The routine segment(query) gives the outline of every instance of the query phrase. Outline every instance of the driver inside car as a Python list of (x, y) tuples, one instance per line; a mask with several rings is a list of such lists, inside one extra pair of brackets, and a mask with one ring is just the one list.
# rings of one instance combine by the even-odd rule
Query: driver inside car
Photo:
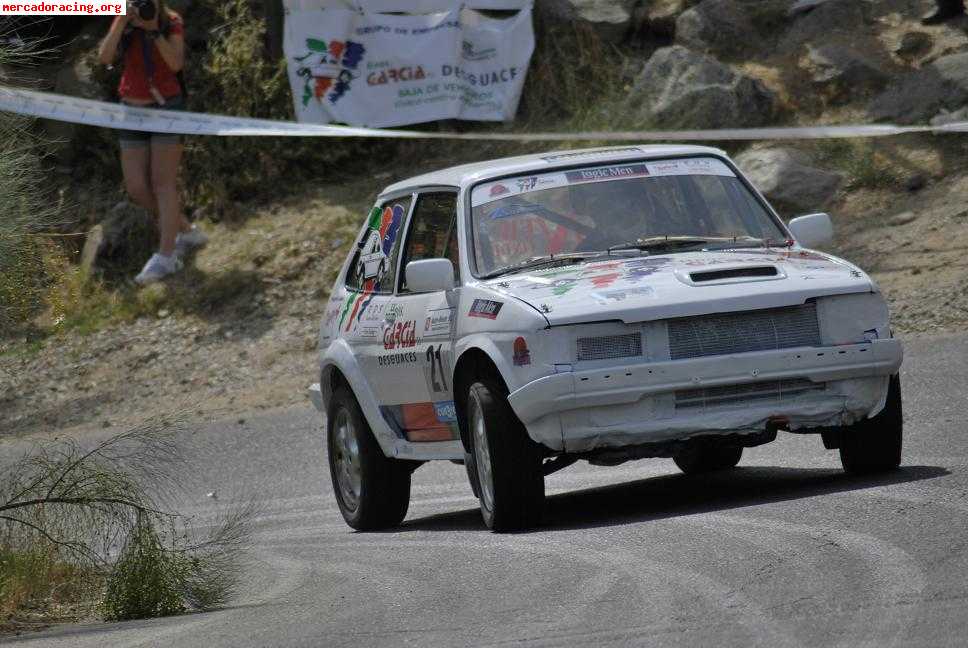
[[(640, 181), (621, 181), (617, 182), (602, 182), (571, 187), (570, 194), (573, 212), (592, 218), (595, 230), (584, 238), (575, 251), (600, 251), (612, 246), (643, 236), (649, 235), (648, 224), (653, 220), (645, 217), (649, 202)], [(604, 205), (609, 206), (607, 211), (601, 210)]]

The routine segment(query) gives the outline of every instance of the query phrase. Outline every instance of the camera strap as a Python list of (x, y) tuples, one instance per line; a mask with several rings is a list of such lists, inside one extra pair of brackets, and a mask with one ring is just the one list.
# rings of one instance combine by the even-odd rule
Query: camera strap
[(143, 30), (139, 30), (139, 36), (141, 40), (143, 57), (146, 75), (150, 92), (152, 96), (159, 105), (164, 106), (166, 102), (164, 97), (157, 88), (154, 81), (155, 66), (153, 56), (153, 43), (147, 36)]

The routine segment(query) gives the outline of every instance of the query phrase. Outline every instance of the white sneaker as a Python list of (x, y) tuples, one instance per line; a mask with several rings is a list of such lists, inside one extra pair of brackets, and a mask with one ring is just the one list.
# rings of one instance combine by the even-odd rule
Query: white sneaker
[(208, 236), (200, 229), (196, 225), (192, 225), (191, 229), (187, 232), (181, 232), (176, 236), (175, 251), (176, 256), (180, 257), (184, 256), (193, 250), (204, 247), (208, 242)]
[(169, 257), (156, 253), (148, 260), (140, 273), (135, 277), (134, 281), (140, 285), (145, 285), (159, 281), (166, 277), (179, 271), (183, 267), (181, 262), (175, 254)]

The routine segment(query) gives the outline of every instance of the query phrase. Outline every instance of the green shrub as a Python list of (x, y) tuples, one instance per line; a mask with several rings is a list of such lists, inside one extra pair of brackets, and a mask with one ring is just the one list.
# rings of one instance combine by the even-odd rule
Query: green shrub
[[(41, 234), (56, 228), (59, 221), (57, 203), (52, 197), (40, 159), (42, 143), (28, 130), (29, 120), (5, 115), (0, 120), (0, 250), (0, 337), (16, 331), (39, 307), (44, 289), (49, 280), (46, 270), (46, 258), (57, 251)], [(0, 68), (14, 60), (21, 63), (31, 55), (26, 47), (0, 44)]]
[(105, 618), (119, 620), (168, 616), (182, 613), (189, 609), (210, 610), (224, 604), (235, 591), (240, 572), (238, 550), (244, 534), (243, 524), (250, 511), (236, 512), (236, 518), (225, 521), (210, 541), (194, 546), (185, 545), (185, 537), (173, 525), (162, 531), (167, 520), (161, 517), (152, 518), (146, 514), (140, 515), (127, 537), (126, 543), (108, 578), (102, 606)]
[(591, 27), (577, 23), (566, 25), (553, 25), (540, 11), (536, 11), (534, 21), (536, 43), (525, 85), (519, 117), (523, 121), (543, 124), (543, 130), (547, 130), (551, 121), (579, 122), (588, 127), (607, 128), (615, 123), (612, 116), (602, 112), (621, 92), (626, 60), (619, 49), (603, 41)]
[(181, 587), (188, 569), (185, 558), (165, 547), (156, 527), (140, 515), (108, 579), (103, 605), (106, 618), (120, 620), (168, 616), (185, 612)]

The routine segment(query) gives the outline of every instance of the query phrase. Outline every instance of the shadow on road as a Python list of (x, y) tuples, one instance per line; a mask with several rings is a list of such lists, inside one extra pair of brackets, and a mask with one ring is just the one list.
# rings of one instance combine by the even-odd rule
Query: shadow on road
[[(919, 481), (949, 475), (948, 469), (935, 466), (906, 466), (892, 473), (868, 477), (849, 476), (838, 469), (823, 469), (772, 467), (741, 467), (729, 472), (700, 476), (670, 475), (558, 494), (548, 498), (542, 530), (546, 531), (613, 526), (708, 512), (713, 512)], [(427, 531), (481, 530), (483, 525), (478, 509), (459, 511), (409, 520), (395, 532)]]

